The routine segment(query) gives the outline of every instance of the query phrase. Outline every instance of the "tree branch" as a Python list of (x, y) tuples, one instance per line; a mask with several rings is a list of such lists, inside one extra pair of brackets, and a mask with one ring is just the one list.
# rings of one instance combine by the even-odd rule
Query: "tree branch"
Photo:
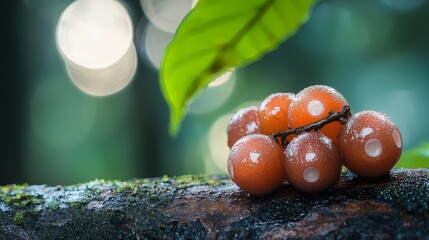
[(296, 238), (367, 238), (374, 239), (399, 238), (406, 239), (427, 238), (429, 234), (429, 170), (396, 170), (388, 177), (371, 181), (357, 178), (349, 173), (343, 174), (338, 184), (332, 190), (318, 194), (304, 194), (287, 185), (270, 195), (262, 197), (253, 197), (240, 190), (224, 176), (205, 177), (201, 176), (183, 176), (175, 178), (161, 178), (136, 180), (127, 182), (107, 181), (97, 181), (71, 186), (19, 186), (15, 185), (0, 187), (0, 239), (82, 239), (214, 239), (273, 239)]

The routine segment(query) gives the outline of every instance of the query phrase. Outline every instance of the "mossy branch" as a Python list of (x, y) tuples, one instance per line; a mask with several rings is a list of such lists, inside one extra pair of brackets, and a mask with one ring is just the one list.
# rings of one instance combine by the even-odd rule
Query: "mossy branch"
[(393, 238), (412, 239), (424, 239), (429, 238), (429, 170), (396, 170), (384, 178), (370, 181), (358, 178), (349, 173), (344, 173), (339, 182), (333, 189), (319, 194), (304, 194), (287, 185), (270, 195), (262, 197), (253, 197), (240, 190), (225, 176), (186, 176), (171, 178), (166, 177), (125, 182), (100, 180), (73, 186), (43, 186), (13, 185), (0, 187), (0, 239), (181, 239), (274, 239), (297, 238), (389, 239)]

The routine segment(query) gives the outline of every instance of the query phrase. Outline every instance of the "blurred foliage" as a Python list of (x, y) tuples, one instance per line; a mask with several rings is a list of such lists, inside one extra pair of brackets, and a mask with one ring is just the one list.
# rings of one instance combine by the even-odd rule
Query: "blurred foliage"
[(423, 142), (416, 147), (412, 149), (404, 151), (401, 158), (397, 164), (396, 163), (395, 168), (429, 168), (429, 142)]

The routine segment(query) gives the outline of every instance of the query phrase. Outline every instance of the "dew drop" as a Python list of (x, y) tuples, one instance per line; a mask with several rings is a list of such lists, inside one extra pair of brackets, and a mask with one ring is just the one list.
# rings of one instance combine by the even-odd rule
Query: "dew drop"
[(400, 135), (397, 129), (394, 129), (392, 133), (392, 136), (396, 146), (399, 148), (403, 147), (402, 146), (402, 140)]
[(313, 161), (316, 156), (316, 154), (312, 152), (308, 152), (310, 153), (306, 153), (305, 158), (306, 160), (311, 162), (312, 161)]
[(332, 140), (326, 136), (322, 136), (320, 139), (322, 143), (324, 143), (327, 148), (332, 149), (334, 145), (333, 144)]
[(275, 115), (280, 111), (280, 107), (279, 106), (275, 106), (271, 111), (271, 115)]
[(317, 100), (313, 100), (308, 103), (307, 108), (308, 113), (313, 116), (318, 116), (323, 113), (324, 109), (324, 105), (319, 101)]
[(253, 151), (250, 153), (250, 158), (253, 163), (257, 163), (259, 162), (259, 158), (261, 154), (259, 152)]
[(380, 141), (378, 139), (372, 138), (367, 141), (365, 145), (365, 153), (369, 156), (374, 158), (380, 156), (380, 155), (382, 152), (382, 145)]
[(362, 138), (364, 138), (373, 132), (373, 129), (369, 127), (366, 127), (362, 129), (361, 134), (360, 134)]
[(320, 173), (318, 169), (310, 166), (311, 167), (306, 167), (303, 172), (303, 176), (304, 180), (310, 183), (316, 182), (319, 178), (320, 177)]
[(245, 133), (248, 135), (254, 133), (258, 128), (258, 124), (257, 126), (256, 122), (252, 121), (254, 122), (249, 123), (246, 127), (246, 129)]

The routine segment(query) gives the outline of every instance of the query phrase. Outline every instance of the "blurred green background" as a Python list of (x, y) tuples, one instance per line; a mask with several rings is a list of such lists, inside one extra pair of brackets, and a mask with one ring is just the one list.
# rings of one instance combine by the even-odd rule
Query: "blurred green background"
[[(71, 184), (99, 178), (124, 180), (133, 178), (202, 173), (211, 174), (226, 173), (227, 149), (225, 127), (231, 115), (240, 107), (256, 104), (273, 92), (297, 92), (312, 84), (324, 84), (334, 87), (344, 95), (355, 113), (366, 108), (386, 112), (399, 127), (403, 134), (404, 150), (410, 150), (405, 155), (420, 162), (408, 163), (406, 158), (398, 166), (428, 166), (429, 146), (421, 143), (429, 140), (427, 96), (429, 88), (429, 2), (424, 0), (324, 0), (317, 4), (310, 19), (297, 34), (280, 46), (278, 50), (265, 56), (261, 61), (235, 71), (230, 80), (218, 86), (206, 89), (192, 106), (177, 138), (173, 139), (168, 136), (168, 108), (160, 92), (158, 70), (150, 61), (152, 53), (148, 43), (149, 21), (138, 0), (123, 1), (128, 10), (134, 25), (134, 41), (138, 54), (138, 69), (133, 81), (122, 92), (106, 97), (91, 97), (79, 91), (69, 79), (55, 42), (55, 30), (60, 16), (72, 0), (15, 0), (7, 5), (8, 13), (3, 21), (5, 25), (2, 36), (2, 81), (5, 86), (1, 101), (3, 105), (1, 117), (2, 137), (0, 168), (0, 184), (27, 182), (31, 184)], [(171, 34), (159, 32), (152, 36), (152, 43), (167, 41)], [(244, 0), (235, 0), (239, 4), (245, 4)]]

